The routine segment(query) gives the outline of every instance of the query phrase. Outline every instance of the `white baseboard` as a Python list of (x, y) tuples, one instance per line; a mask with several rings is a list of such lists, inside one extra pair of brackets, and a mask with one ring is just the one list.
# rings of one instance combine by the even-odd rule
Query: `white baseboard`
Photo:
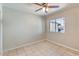
[(29, 42), (20, 46), (19, 46), (12, 48), (6, 50), (5, 49), (3, 53), (8, 52), (10, 50), (16, 49), (19, 48), (30, 45), (40, 42), (46, 40), (44, 39), (40, 39), (42, 40), (32, 41), (34, 42)]
[(50, 41), (49, 42), (62, 47), (73, 51), (74, 52), (75, 52), (79, 54), (79, 50), (68, 46), (60, 43), (58, 43), (54, 41), (46, 39), (48, 40), (46, 41)]

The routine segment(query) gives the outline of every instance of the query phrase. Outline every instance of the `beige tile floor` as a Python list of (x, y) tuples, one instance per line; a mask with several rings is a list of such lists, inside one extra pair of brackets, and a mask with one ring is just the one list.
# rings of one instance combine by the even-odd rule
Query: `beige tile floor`
[(79, 54), (73, 52), (68, 50), (56, 45), (51, 43), (47, 41), (43, 41), (41, 42), (27, 46), (19, 48), (9, 51), (5, 53), (4, 52), (4, 56), (79, 56)]

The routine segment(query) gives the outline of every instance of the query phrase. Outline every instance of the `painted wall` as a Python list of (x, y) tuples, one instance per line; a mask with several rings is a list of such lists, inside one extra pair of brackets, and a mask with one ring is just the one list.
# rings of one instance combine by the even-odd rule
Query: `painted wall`
[(2, 46), (1, 37), (1, 25), (2, 21), (1, 17), (2, 9), (2, 5), (0, 3), (0, 53), (2, 49), (1, 44)]
[[(47, 16), (47, 27), (46, 25), (47, 31), (47, 37), (48, 39), (53, 41), (67, 46), (75, 49), (79, 50), (79, 5), (73, 7), (71, 7), (62, 11), (61, 11), (57, 13), (55, 13), (51, 15)], [(52, 19), (59, 18), (61, 17), (64, 17), (65, 19), (65, 33), (53, 33), (55, 32), (50, 33), (49, 30), (49, 25), (48, 21)]]
[[(0, 52), (1, 50), (1, 18), (0, 20)], [(0, 12), (0, 19), (1, 17), (1, 10)]]
[(4, 40), (3, 41), (4, 47), (3, 45), (4, 49), (5, 50), (6, 50), (17, 47), (21, 45), (23, 45), (30, 42), (42, 39), (44, 39), (44, 35), (43, 37), (45, 31), (44, 30), (44, 22), (42, 17), (36, 15), (26, 12), (18, 11), (20, 10), (11, 9), (7, 7), (3, 7), (3, 28), (4, 34), (3, 32), (4, 36), (3, 34), (4, 39), (3, 37)]

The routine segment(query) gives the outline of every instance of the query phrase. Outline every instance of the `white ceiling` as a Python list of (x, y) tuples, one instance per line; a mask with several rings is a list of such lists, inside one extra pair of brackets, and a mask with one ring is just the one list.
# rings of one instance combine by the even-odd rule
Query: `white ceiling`
[[(20, 11), (32, 13), (38, 15), (42, 15), (40, 16), (45, 15), (45, 12), (43, 10), (36, 12), (34, 11), (36, 10), (40, 8), (41, 8), (41, 7), (32, 3), (8, 3), (3, 5), (9, 8), (15, 9)], [(48, 14), (46, 15), (48, 15), (57, 11), (61, 10), (61, 9), (66, 7), (68, 4), (62, 3), (50, 3), (47, 5), (59, 5), (61, 7), (57, 8), (49, 8), (48, 10)]]

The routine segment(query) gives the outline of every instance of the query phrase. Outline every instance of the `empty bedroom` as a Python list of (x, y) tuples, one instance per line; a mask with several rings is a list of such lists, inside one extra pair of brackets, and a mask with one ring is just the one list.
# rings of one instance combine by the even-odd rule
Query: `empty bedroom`
[(3, 46), (2, 50), (3, 52), (3, 56), (79, 56), (79, 4), (77, 3), (3, 3), (1, 7), (2, 9), (2, 16), (3, 14), (2, 21), (0, 22), (3, 26)]

